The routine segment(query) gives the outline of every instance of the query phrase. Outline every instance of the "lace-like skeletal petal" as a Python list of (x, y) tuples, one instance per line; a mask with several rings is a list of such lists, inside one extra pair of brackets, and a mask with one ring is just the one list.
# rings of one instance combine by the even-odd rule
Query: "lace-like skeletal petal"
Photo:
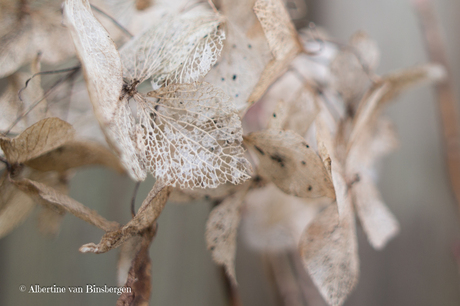
[(123, 85), (122, 72), (122, 67), (119, 55), (113, 42), (106, 31), (93, 15), (88, 1), (67, 0), (65, 9), (66, 17), (69, 22), (73, 39), (80, 59), (84, 68), (86, 82), (95, 113), (108, 141), (120, 155), (122, 162), (127, 169), (133, 179), (140, 180), (145, 179), (146, 173), (139, 161), (136, 154), (136, 150), (132, 139), (134, 124), (131, 114), (127, 109), (127, 99), (119, 100)]
[(249, 178), (250, 167), (249, 162), (243, 157), (241, 122), (228, 97), (220, 90), (207, 83), (174, 85), (147, 94), (158, 99), (143, 99), (140, 95), (134, 96), (139, 104), (139, 123), (137, 132), (138, 146), (144, 160), (147, 170), (163, 180), (166, 184), (183, 188), (213, 188), (225, 182), (237, 184)]
[(300, 45), (297, 37), (297, 33), (288, 13), (282, 0), (257, 0), (254, 6), (254, 10), (262, 26), (269, 45), (275, 59), (280, 60), (284, 58), (294, 50), (300, 50)]
[(155, 90), (165, 84), (178, 83), (192, 83), (205, 75), (216, 62), (222, 50), (225, 33), (219, 29), (222, 19), (219, 15), (208, 13), (202, 13), (191, 17), (186, 15), (174, 16), (167, 15), (156, 23), (148, 30), (124, 45), (120, 52), (124, 68), (124, 76), (132, 83), (137, 81), (142, 82), (152, 76), (152, 85)]

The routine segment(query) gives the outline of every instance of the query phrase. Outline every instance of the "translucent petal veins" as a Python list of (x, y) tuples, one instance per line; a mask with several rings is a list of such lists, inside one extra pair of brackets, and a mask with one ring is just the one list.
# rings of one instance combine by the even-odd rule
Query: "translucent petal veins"
[(216, 62), (222, 50), (225, 33), (218, 27), (222, 22), (222, 17), (213, 13), (201, 13), (197, 15), (189, 16), (187, 14), (176, 16), (167, 15), (145, 32), (124, 45), (120, 52), (124, 68), (124, 77), (130, 82), (138, 81), (142, 82), (152, 77), (152, 88), (157, 89), (162, 86), (174, 83), (192, 83), (205, 75)]
[(137, 97), (139, 104), (139, 124), (137, 132), (138, 145), (146, 167), (156, 178), (161, 177), (168, 185), (177, 186), (182, 188), (207, 187), (215, 187), (228, 181), (237, 184), (249, 178), (250, 165), (243, 156), (241, 123), (236, 111), (225, 94), (220, 90), (207, 83), (197, 84), (171, 85), (148, 94), (158, 100), (143, 100)]
[(138, 160), (132, 138), (134, 123), (130, 114), (127, 109), (127, 99), (120, 99), (123, 84), (121, 63), (119, 55), (113, 42), (106, 31), (93, 15), (88, 1), (66, 0), (65, 14), (70, 25), (71, 32), (78, 54), (83, 66), (89, 94), (98, 120), (104, 132), (109, 143), (117, 152), (131, 177), (136, 180), (144, 180), (147, 174)]

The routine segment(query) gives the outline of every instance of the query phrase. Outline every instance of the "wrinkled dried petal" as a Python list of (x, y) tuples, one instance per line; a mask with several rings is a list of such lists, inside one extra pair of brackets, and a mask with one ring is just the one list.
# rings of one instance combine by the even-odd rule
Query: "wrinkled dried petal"
[(290, 131), (286, 131), (269, 130), (249, 134), (245, 139), (251, 145), (249, 146), (257, 155), (260, 162), (259, 169), (261, 176), (271, 180), (275, 185), (286, 193), (301, 197), (312, 198), (326, 196), (331, 198), (335, 198), (334, 189), (329, 176), (320, 158), (310, 147), (302, 137), (295, 133)]
[(205, 235), (207, 243), (207, 248), (211, 251), (213, 259), (217, 264), (224, 265), (227, 274), (235, 285), (236, 283), (235, 264), (237, 231), (240, 221), (241, 211), (241, 207), (249, 186), (236, 193), (228, 197), (211, 211), (206, 226), (206, 231)]
[(4, 137), (0, 137), (0, 145), (7, 159), (11, 164), (18, 163), (23, 163), (31, 159), (35, 158), (56, 148), (73, 139), (75, 131), (71, 125), (61, 119), (55, 118), (47, 118), (38, 122), (27, 129), (18, 136), (12, 139)]

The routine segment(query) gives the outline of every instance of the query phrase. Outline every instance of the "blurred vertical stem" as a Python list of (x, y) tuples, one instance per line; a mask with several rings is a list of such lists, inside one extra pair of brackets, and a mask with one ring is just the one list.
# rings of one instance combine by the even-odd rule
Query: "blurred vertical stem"
[(228, 276), (226, 272), (224, 267), (220, 267), (220, 272), (224, 286), (225, 291), (228, 303), (229, 306), (242, 306), (242, 304), (240, 296), (237, 288), (232, 282)]
[(441, 64), (445, 67), (447, 74), (446, 78), (442, 81), (436, 84), (436, 92), (443, 130), (446, 160), (452, 190), (456, 199), (460, 214), (460, 137), (458, 116), (457, 101), (453, 84), (452, 74), (449, 65), (440, 27), (437, 21), (433, 4), (431, 0), (412, 0), (413, 5), (417, 11), (429, 57), (432, 62)]

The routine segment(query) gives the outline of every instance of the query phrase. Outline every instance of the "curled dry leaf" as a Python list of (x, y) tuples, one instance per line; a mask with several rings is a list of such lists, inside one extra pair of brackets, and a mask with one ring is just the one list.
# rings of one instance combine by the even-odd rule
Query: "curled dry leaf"
[(120, 225), (118, 223), (109, 221), (99, 215), (96, 211), (92, 210), (75, 200), (65, 195), (58, 192), (54, 189), (43, 184), (25, 178), (18, 180), (10, 180), (17, 188), (31, 197), (37, 200), (38, 203), (51, 208), (55, 207), (59, 210), (63, 209), (68, 212), (85, 221), (105, 231), (109, 231), (117, 229)]
[(40, 121), (28, 128), (18, 136), (12, 139), (0, 136), (0, 145), (9, 163), (23, 163), (59, 147), (70, 140), (74, 137), (75, 131), (71, 125), (60, 119), (56, 118), (47, 118)]
[(167, 15), (157, 21), (150, 29), (134, 38), (122, 47), (120, 54), (124, 69), (124, 76), (129, 86), (136, 85), (152, 77), (152, 85), (155, 90), (162, 86), (177, 83), (193, 83), (205, 75), (217, 61), (223, 46), (225, 34), (219, 27), (223, 21), (222, 17), (210, 12), (199, 12), (195, 14)]
[(205, 235), (207, 244), (207, 248), (211, 251), (213, 259), (216, 263), (225, 266), (226, 272), (233, 284), (237, 284), (236, 280), (235, 267), (236, 246), (237, 232), (240, 221), (242, 203), (249, 189), (249, 183), (245, 188), (236, 193), (229, 196), (221, 203), (212, 210), (206, 224), (206, 231)]
[(237, 184), (249, 178), (251, 168), (249, 162), (244, 158), (242, 144), (242, 133), (241, 122), (234, 108), (225, 94), (220, 90), (207, 83), (196, 84), (172, 85), (150, 93), (147, 96), (158, 99), (144, 101), (140, 98), (140, 125), (138, 129), (138, 146), (148, 170), (167, 184), (184, 188), (213, 188), (225, 182)]
[(103, 236), (99, 244), (89, 243), (80, 247), (80, 252), (85, 253), (104, 253), (114, 248), (118, 247), (127, 240), (132, 237), (138, 235), (147, 228), (153, 224), (160, 214), (164, 207), (172, 190), (172, 188), (159, 181), (157, 181), (139, 209), (135, 217), (124, 226), (117, 230), (110, 230)]
[(117, 157), (112, 154), (106, 147), (94, 142), (70, 141), (51, 151), (36, 158), (27, 161), (25, 164), (34, 169), (40, 171), (51, 171), (64, 172), (70, 169), (90, 165), (102, 165), (121, 173), (125, 172)]
[(291, 131), (268, 130), (249, 134), (245, 139), (248, 143), (250, 148), (257, 154), (260, 162), (259, 169), (261, 176), (266, 178), (274, 183), (279, 188), (286, 193), (301, 197), (309, 198), (324, 197), (335, 198), (334, 189), (330, 178), (320, 158), (310, 147), (302, 137)]
[(305, 267), (308, 271), (313, 281), (328, 304), (332, 306), (338, 306), (342, 305), (357, 283), (359, 275), (359, 262), (357, 250), (357, 239), (355, 229), (355, 223), (351, 200), (349, 196), (343, 197), (338, 195), (337, 200), (344, 203), (337, 205), (345, 207), (346, 212), (339, 215), (335, 204), (331, 204), (318, 215), (309, 225), (301, 237), (299, 246), (303, 263)]
[[(134, 123), (129, 113), (127, 98), (120, 100), (123, 84), (121, 60), (114, 44), (107, 32), (92, 14), (88, 0), (66, 0), (65, 13), (77, 52), (82, 64), (89, 93), (97, 118), (109, 143), (119, 155), (123, 164), (132, 178), (139, 181), (145, 179), (146, 173), (139, 161), (133, 141), (134, 133)], [(122, 121), (123, 125), (115, 124)]]

